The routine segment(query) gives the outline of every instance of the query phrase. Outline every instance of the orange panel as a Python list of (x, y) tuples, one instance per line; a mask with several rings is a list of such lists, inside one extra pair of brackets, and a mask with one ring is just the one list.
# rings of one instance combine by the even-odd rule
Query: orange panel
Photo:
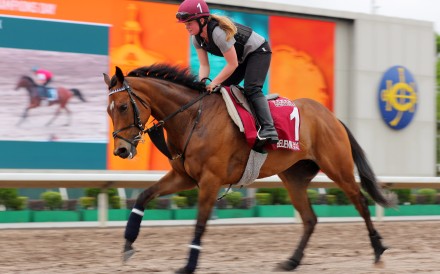
[[(112, 22), (113, 26), (111, 36), (110, 71), (114, 72), (114, 66), (120, 66), (126, 74), (132, 69), (142, 66), (150, 65), (156, 62), (163, 62), (173, 64), (179, 64), (183, 66), (188, 66), (189, 60), (189, 37), (183, 25), (176, 23), (175, 14), (177, 9), (177, 5), (158, 3), (154, 3), (135, 1), (128, 1), (118, 14), (124, 16), (113, 17)], [(152, 170), (168, 170), (170, 166), (167, 158), (160, 153), (154, 146), (146, 135), (144, 144), (139, 145), (138, 155), (132, 161), (120, 160), (112, 154), (113, 144), (109, 142), (108, 157), (108, 168), (121, 170), (125, 169)], [(112, 139), (110, 132), (108, 137)]]
[(10, 4), (4, 3), (4, 5), (0, 5), (0, 10), (1, 14), (53, 19), (100, 23), (107, 23), (111, 22), (118, 10), (126, 4), (127, 0), (109, 0), (87, 1), (84, 5), (77, 0), (33, 0), (31, 1), (9, 1)]
[(270, 72), (270, 91), (273, 93), (278, 93), (291, 99), (306, 97), (314, 99), (320, 102), (332, 111), (333, 107), (334, 77), (334, 37), (335, 23), (315, 20), (311, 20), (294, 18), (271, 16), (269, 22), (270, 41), (272, 46), (273, 56)]

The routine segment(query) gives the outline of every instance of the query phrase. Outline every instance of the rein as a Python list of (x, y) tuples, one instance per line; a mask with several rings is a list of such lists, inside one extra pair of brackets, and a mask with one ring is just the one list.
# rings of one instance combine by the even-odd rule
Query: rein
[[(119, 138), (135, 146), (135, 142), (141, 140), (143, 133), (147, 133), (153, 143), (168, 159), (172, 160), (180, 158), (184, 160), (183, 156), (189, 143), (191, 137), (200, 119), (202, 110), (202, 100), (205, 96), (211, 94), (208, 92), (201, 93), (198, 97), (181, 107), (176, 111), (172, 113), (149, 128), (145, 129), (140, 118), (140, 112), (134, 99), (135, 96), (145, 108), (149, 108), (146, 102), (132, 91), (132, 90), (125, 79), (122, 87), (114, 90), (110, 91), (109, 96), (122, 91), (127, 91), (133, 108), (134, 116), (134, 122), (128, 126), (112, 132), (113, 138)], [(165, 122), (180, 113), (188, 109), (200, 100), (199, 107), (195, 121), (190, 133), (185, 143), (182, 153), (177, 155), (176, 157), (172, 157), (165, 140), (163, 129)], [(117, 134), (123, 131), (131, 128), (135, 127), (140, 130), (138, 135), (131, 141)]]

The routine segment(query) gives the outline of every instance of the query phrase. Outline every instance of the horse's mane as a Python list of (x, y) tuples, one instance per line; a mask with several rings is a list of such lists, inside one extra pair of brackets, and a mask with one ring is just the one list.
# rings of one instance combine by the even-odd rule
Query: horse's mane
[(22, 75), (22, 79), (23, 78), (27, 80), (33, 84), (35, 84), (35, 82), (32, 77), (26, 75)]
[(176, 66), (172, 66), (167, 64), (152, 64), (154, 65), (141, 67), (136, 69), (129, 72), (127, 76), (136, 77), (148, 77), (155, 78), (172, 82), (178, 84), (186, 86), (186, 87), (200, 91), (206, 91), (205, 84), (197, 80), (196, 76), (190, 73), (189, 68), (184, 68)]

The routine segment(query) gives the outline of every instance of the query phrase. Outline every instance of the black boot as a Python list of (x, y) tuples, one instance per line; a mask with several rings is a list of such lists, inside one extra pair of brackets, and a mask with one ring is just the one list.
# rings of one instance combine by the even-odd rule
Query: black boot
[(38, 94), (41, 99), (46, 99), (47, 97), (47, 92), (45, 87), (41, 85), (39, 85), (38, 87), (37, 85)]
[(267, 143), (274, 144), (278, 142), (279, 140), (270, 111), (270, 109), (266, 97), (261, 93), (257, 94), (259, 95), (250, 96), (249, 100), (255, 112), (258, 121), (260, 125), (260, 128), (257, 133), (257, 138)]

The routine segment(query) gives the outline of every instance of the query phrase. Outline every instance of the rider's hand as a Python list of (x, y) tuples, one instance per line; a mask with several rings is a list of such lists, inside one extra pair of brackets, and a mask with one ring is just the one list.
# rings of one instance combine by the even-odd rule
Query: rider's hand
[(220, 86), (219, 84), (212, 82), (210, 84), (206, 86), (206, 90), (210, 93), (212, 93), (216, 88)]

